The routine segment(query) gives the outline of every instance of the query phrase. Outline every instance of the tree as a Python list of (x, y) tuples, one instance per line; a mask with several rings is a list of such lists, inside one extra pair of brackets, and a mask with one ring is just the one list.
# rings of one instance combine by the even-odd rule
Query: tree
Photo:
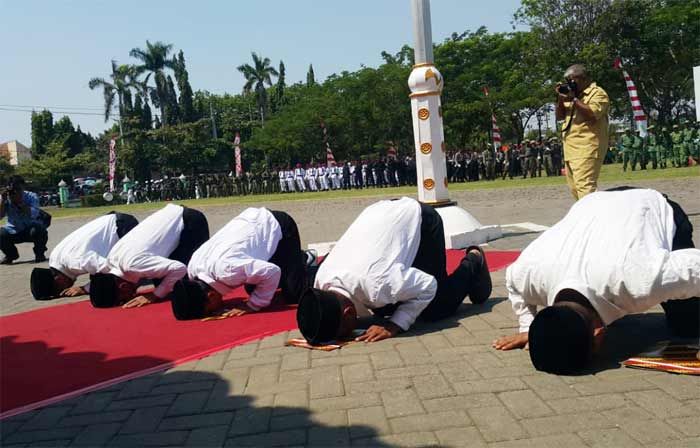
[(248, 94), (255, 90), (258, 108), (260, 115), (261, 123), (264, 127), (264, 122), (265, 112), (267, 108), (267, 93), (265, 85), (270, 86), (272, 85), (271, 77), (279, 74), (274, 68), (270, 66), (270, 58), (261, 58), (254, 52), (252, 52), (253, 65), (247, 64), (240, 65), (237, 69), (246, 79), (243, 89), (244, 94)]
[(314, 72), (312, 64), (310, 64), (307, 74), (306, 81), (306, 85), (310, 87), (316, 84)]
[(47, 110), (43, 110), (42, 112), (32, 112), (31, 119), (31, 128), (32, 154), (36, 157), (45, 153), (47, 148), (53, 137), (53, 116), (51, 112)]
[(280, 61), (279, 65), (277, 82), (275, 86), (274, 94), (272, 104), (272, 109), (273, 113), (277, 111), (279, 107), (281, 107), (284, 102), (284, 97), (286, 85), (285, 75), (286, 71), (283, 61)]
[(165, 124), (171, 120), (165, 115), (165, 108), (168, 108), (167, 97), (168, 93), (167, 88), (167, 80), (164, 72), (166, 68), (174, 69), (177, 63), (174, 59), (169, 59), (169, 54), (172, 50), (172, 44), (168, 44), (158, 41), (152, 44), (147, 39), (146, 44), (146, 49), (134, 48), (130, 51), (129, 55), (142, 63), (135, 67), (139, 75), (147, 72), (143, 83), (147, 84), (150, 76), (154, 75), (155, 89), (151, 93), (151, 98), (155, 105), (161, 109), (162, 119)]
[(179, 105), (181, 121), (185, 123), (194, 121), (193, 94), (189, 81), (183, 51), (181, 50), (175, 60), (176, 62), (174, 72), (180, 94), (178, 105)]
[[(127, 116), (130, 112), (131, 102), (129, 89), (136, 86), (136, 78), (138, 70), (134, 66), (122, 64), (118, 66), (116, 60), (111, 61), (112, 72), (110, 76), (111, 82), (99, 77), (92, 78), (88, 84), (89, 88), (93, 90), (99, 87), (103, 89), (105, 116), (105, 123), (110, 117), (113, 110), (115, 98), (116, 98), (120, 117)], [(128, 103), (124, 100), (128, 98)]]

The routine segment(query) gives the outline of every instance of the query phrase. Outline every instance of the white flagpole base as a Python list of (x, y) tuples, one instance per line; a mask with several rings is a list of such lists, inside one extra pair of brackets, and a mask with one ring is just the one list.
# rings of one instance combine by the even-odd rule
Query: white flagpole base
[(441, 207), (434, 208), (442, 218), (445, 237), (445, 245), (447, 249), (463, 249), (470, 246), (483, 244), (495, 239), (501, 238), (503, 234), (500, 225), (494, 225), (484, 226), (467, 211), (456, 205)]

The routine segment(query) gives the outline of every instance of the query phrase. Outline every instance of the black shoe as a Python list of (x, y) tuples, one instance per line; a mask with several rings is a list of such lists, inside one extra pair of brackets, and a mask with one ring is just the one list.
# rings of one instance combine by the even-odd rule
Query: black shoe
[(6, 257), (5, 257), (1, 260), (0, 261), (0, 265), (12, 265), (14, 260), (14, 259)]
[(37, 255), (35, 258), (35, 263), (39, 263), (47, 261), (47, 257), (46, 259), (45, 255)]
[(490, 297), (492, 290), (492, 283), (484, 251), (478, 246), (469, 246), (464, 253), (466, 257), (474, 249), (478, 249), (481, 255), (481, 265), (477, 274), (474, 282), (471, 286), (471, 289), (469, 293), (469, 298), (473, 304), (482, 304)]

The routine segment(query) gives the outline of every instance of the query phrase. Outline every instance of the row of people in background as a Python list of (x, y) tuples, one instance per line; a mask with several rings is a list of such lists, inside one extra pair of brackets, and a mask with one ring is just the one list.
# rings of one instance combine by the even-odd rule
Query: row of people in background
[(689, 158), (700, 159), (700, 131), (697, 125), (683, 123), (673, 125), (670, 131), (665, 126), (657, 130), (654, 125), (649, 126), (647, 136), (643, 138), (629, 129), (617, 131), (621, 135), (615, 147), (616, 155), (615, 159), (623, 163), (623, 171), (627, 171), (628, 165), (634, 172), (638, 165), (640, 169), (646, 169), (649, 164), (652, 169), (672, 167), (681, 167), (688, 166)]
[(561, 175), (562, 161), (562, 148), (555, 137), (548, 140), (526, 140), (522, 143), (502, 147), (495, 151), (488, 148), (480, 152), (473, 150), (461, 150), (448, 153), (447, 158), (447, 174), (450, 182), (468, 182), (482, 180), (493, 180), (497, 178), (532, 177), (541, 177), (543, 173), (547, 176), (556, 176)]
[(416, 169), (415, 160), (410, 156), (403, 159), (389, 157), (371, 161), (364, 160), (333, 163), (329, 166), (320, 163), (303, 165), (298, 162), (293, 170), (289, 165), (285, 168), (275, 167), (273, 171), (277, 172), (279, 192), (286, 193), (298, 192), (358, 189), (371, 187), (380, 188), (408, 185), (415, 185), (416, 179)]

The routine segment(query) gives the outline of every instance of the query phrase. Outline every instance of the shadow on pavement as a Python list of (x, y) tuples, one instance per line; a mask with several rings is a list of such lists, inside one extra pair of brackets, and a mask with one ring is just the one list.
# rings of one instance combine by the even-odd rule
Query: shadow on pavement
[[(308, 445), (329, 446), (359, 444), (363, 446), (389, 447), (373, 427), (361, 424), (349, 424), (346, 413), (322, 409), (315, 415), (308, 408), (285, 405), (306, 394), (304, 401), (308, 404), (308, 391), (299, 389), (300, 381), (290, 382), (287, 391), (284, 383), (262, 381), (235, 368), (214, 372), (178, 369), (149, 375), (63, 401), (50, 406), (0, 420), (0, 446), (39, 443), (45, 446), (85, 445), (90, 446), (139, 446), (154, 445), (214, 447), (223, 446), (301, 446)], [(37, 343), (29, 343), (22, 348), (37, 355), (70, 358), (70, 363), (81, 364), (83, 369), (99, 368), (101, 364), (120, 363), (128, 360), (106, 360), (104, 353), (60, 353), (60, 349), (43, 350)], [(54, 372), (59, 379), (63, 372)]]

